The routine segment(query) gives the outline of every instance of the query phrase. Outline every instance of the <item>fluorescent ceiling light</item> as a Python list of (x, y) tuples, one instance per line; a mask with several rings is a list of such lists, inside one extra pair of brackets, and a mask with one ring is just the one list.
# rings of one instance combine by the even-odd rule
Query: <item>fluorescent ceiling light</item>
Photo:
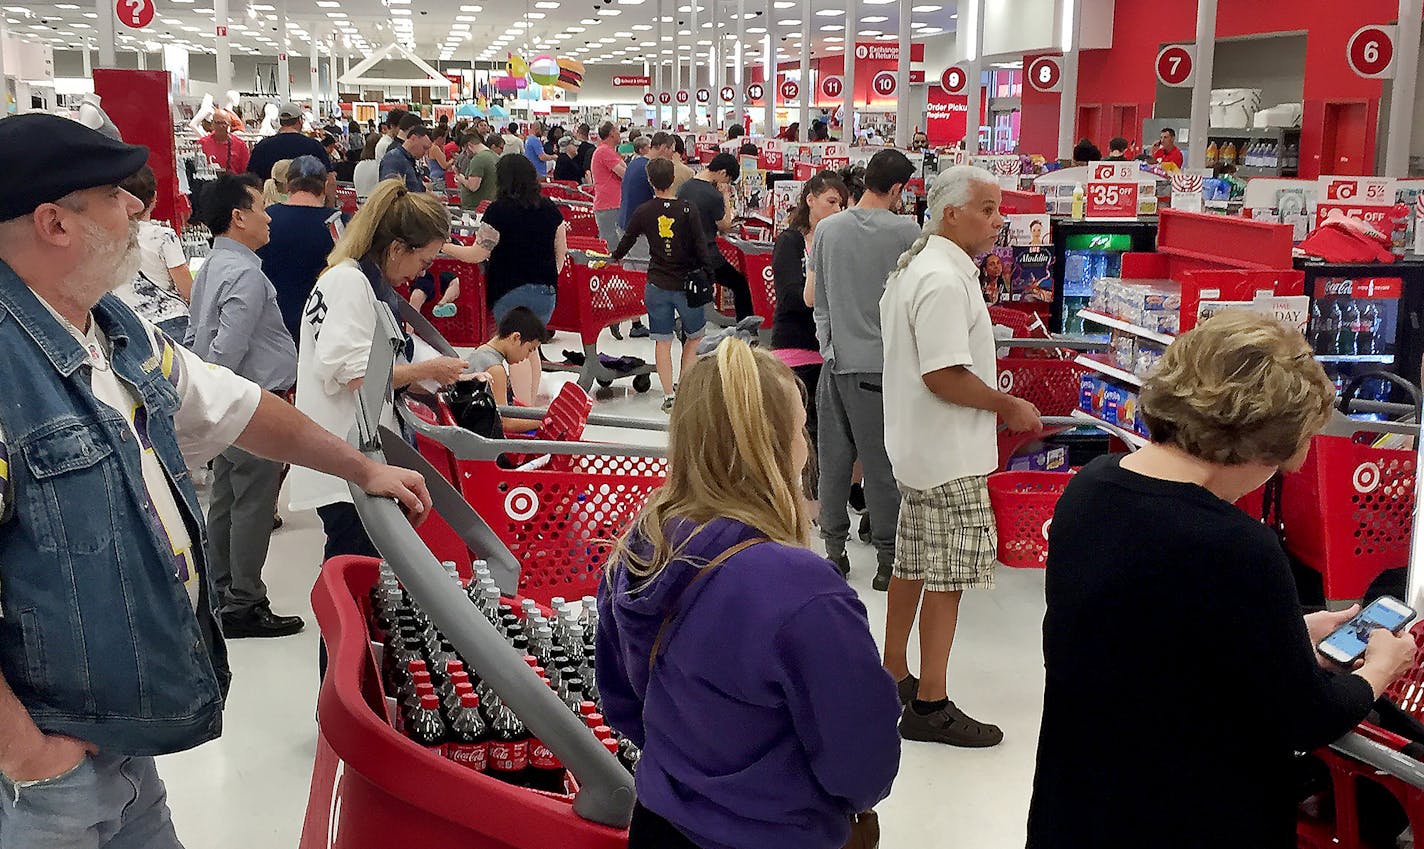
[(599, 25), (600, 21), (593, 19), (583, 19), (579, 22), (586, 26)]
[(825, 17), (836, 16), (840, 16), (844, 15), (844, 9), (823, 9), (816, 11), (815, 15)]
[(609, 17), (616, 16), (621, 14), (621, 10), (606, 8), (597, 9), (597, 15)]
[(654, 28), (650, 25), (646, 24), (638, 24), (630, 26), (633, 31), (650, 31)]
[(860, 18), (860, 23), (880, 23), (888, 21), (888, 17), (884, 16), (868, 16)]
[(834, 32), (841, 31), (845, 28), (837, 23), (832, 25), (827, 25), (819, 27), (819, 31), (826, 32)]
[(778, 26), (797, 26), (802, 22), (798, 19), (785, 19), (777, 21)]
[(913, 6), (911, 11), (919, 13), (927, 13), (941, 11), (944, 7), (940, 5), (921, 5), (917, 6)]

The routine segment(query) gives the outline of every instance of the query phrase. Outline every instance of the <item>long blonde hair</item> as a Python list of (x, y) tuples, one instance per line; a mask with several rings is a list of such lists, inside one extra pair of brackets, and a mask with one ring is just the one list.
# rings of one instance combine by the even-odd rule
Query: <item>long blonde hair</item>
[(371, 254), (383, 258), (390, 245), (398, 240), (413, 249), (448, 239), (450, 231), (449, 215), (444, 205), (431, 193), (411, 193), (400, 178), (393, 178), (382, 181), (346, 227), (344, 233), (328, 257), (328, 265), (333, 267), (348, 259), (359, 261)]
[(793, 466), (794, 417), (786, 409), (801, 386), (785, 363), (735, 338), (721, 341), (714, 356), (701, 359), (681, 377), (678, 399), (670, 420), (668, 476), (616, 546), (610, 562), (622, 562), (633, 575), (653, 577), (677, 557), (696, 532), (673, 539), (667, 534), (670, 523), (682, 519), (699, 529), (714, 519), (733, 519), (752, 527), (774, 542), (801, 547), (808, 546), (809, 518), (802, 493), (801, 470)]
[(287, 184), (288, 172), (292, 160), (286, 159), (274, 163), (271, 172), (271, 176), (265, 182), (263, 189), (264, 204), (268, 206), (285, 202), (288, 198), (288, 188)]

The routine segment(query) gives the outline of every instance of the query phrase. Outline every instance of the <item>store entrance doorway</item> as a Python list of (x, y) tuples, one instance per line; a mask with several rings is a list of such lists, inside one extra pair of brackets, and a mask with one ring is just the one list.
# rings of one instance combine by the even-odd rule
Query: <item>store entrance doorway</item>
[(1094, 104), (1092, 105), (1080, 105), (1078, 111), (1075, 140), (1082, 139), (1088, 139), (1106, 150), (1105, 139), (1100, 137), (1102, 106)]
[(1363, 102), (1329, 102), (1324, 105), (1324, 114), (1321, 156), (1321, 173), (1340, 175), (1365, 175), (1367, 162), (1367, 105)]

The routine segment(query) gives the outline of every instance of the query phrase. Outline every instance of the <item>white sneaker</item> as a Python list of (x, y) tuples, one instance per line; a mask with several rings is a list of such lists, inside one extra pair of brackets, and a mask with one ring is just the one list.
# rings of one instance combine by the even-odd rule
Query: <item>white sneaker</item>
[(670, 413), (673, 408), (675, 400), (675, 396), (671, 395), (666, 395), (661, 406), (661, 410), (666, 413)]

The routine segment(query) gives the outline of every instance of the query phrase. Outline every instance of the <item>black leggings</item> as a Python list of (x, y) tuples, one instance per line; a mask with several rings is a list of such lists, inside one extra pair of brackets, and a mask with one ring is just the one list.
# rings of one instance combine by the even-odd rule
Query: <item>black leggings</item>
[(629, 830), (628, 849), (701, 849), (691, 841), (666, 820), (638, 803), (635, 807)]

